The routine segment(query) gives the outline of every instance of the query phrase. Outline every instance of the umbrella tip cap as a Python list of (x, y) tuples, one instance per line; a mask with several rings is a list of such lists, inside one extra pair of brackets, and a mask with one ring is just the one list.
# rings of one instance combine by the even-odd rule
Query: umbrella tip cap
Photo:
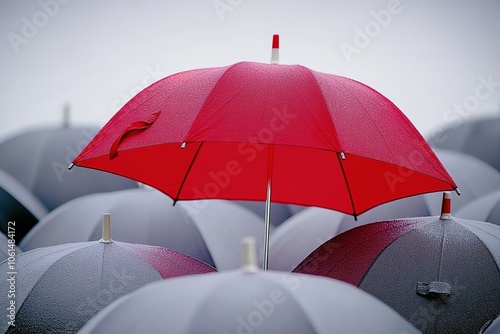
[(272, 47), (271, 64), (278, 64), (279, 62), (279, 35), (275, 34), (276, 35), (273, 35)]
[(104, 243), (112, 243), (111, 235), (110, 218), (110, 213), (105, 213), (103, 214), (102, 233), (102, 237), (99, 241), (99, 242)]
[(255, 238), (251, 237), (243, 237), (242, 240), (242, 263), (241, 270), (246, 273), (256, 273), (259, 269), (257, 265), (256, 247), (256, 243)]
[(273, 37), (272, 48), (279, 48), (279, 36), (278, 34), (274, 34)]
[(446, 190), (443, 194), (442, 205), (440, 219), (443, 220), (447, 220), (452, 219), (451, 212), (451, 192), (447, 191)]

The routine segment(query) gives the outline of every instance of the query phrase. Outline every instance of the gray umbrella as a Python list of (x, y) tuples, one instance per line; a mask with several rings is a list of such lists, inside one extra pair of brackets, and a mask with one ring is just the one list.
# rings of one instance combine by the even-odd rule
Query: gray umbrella
[(183, 254), (159, 247), (113, 242), (107, 229), (103, 229), (103, 238), (99, 241), (66, 244), (41, 248), (23, 253), (16, 258), (13, 268), (6, 262), (0, 263), (0, 289), (2, 296), (0, 300), (0, 307), (3, 311), (7, 310), (7, 321), (3, 318), (0, 324), (0, 333), (75, 333), (93, 316), (101, 309), (116, 299), (153, 281), (180, 276), (214, 272), (215, 269), (200, 261)]
[[(197, 258), (221, 270), (238, 268), (240, 262), (238, 257), (241, 238), (246, 235), (258, 237), (263, 235), (265, 221), (254, 213), (230, 201), (214, 200), (179, 202), (174, 206), (171, 198), (154, 189), (131, 189), (114, 192), (88, 195), (73, 200), (57, 208), (39, 222), (21, 242), (20, 247), (25, 251), (40, 247), (72, 242), (95, 240), (100, 234), (100, 221), (102, 212), (110, 212), (115, 218), (114, 234), (117, 239), (126, 242), (162, 246)], [(259, 239), (260, 251), (263, 240)]]
[(8, 222), (15, 222), (15, 240), (17, 244), (33, 226), (48, 213), (43, 204), (28, 190), (18, 181), (4, 171), (0, 169), (0, 231), (7, 235), (8, 231)]
[(500, 225), (500, 190), (485, 195), (476, 199), (463, 207), (457, 211), (456, 216), (462, 218), (481, 221), (488, 222), (498, 225)]
[(430, 217), (412, 218), (367, 224), (350, 230), (331, 239), (312, 252), (293, 272), (312, 274), (343, 280), (370, 293), (394, 309), (425, 333), (477, 333), (486, 322), (495, 318), (500, 312), (500, 227), (489, 223), (453, 218), (449, 213), (449, 203), (445, 199), (441, 217)]
[(0, 167), (15, 178), (36, 196), (46, 207), (50, 211), (69, 200), (86, 194), (132, 188), (137, 188), (137, 182), (111, 174), (88, 169), (68, 171), (67, 166), (72, 160), (85, 146), (97, 132), (98, 128), (70, 127), (58, 127), (30, 131), (15, 136), (0, 143)]
[(6, 260), (10, 257), (12, 263), (12, 257), (14, 257), (19, 254), (23, 252), (21, 249), (15, 245), (15, 234), (11, 234), (9, 235), (13, 237), (8, 239), (7, 235), (0, 233), (0, 262)]
[(434, 147), (457, 151), (473, 155), (489, 164), (500, 171), (500, 117), (489, 118), (465, 121), (458, 126), (454, 126), (443, 130), (428, 139), (429, 144)]
[(225, 333), (347, 333), (351, 334), (362, 333), (406, 334), (419, 332), (409, 323), (383, 303), (350, 285), (332, 279), (271, 271), (264, 272), (257, 269), (254, 257), (244, 253), (245, 262), (242, 269), (220, 273), (178, 278), (153, 283), (118, 300), (104, 309), (83, 327), (80, 334), (91, 333)]

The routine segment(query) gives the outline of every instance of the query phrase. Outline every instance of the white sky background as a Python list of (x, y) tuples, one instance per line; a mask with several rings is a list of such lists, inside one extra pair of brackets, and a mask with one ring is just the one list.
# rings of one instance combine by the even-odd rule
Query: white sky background
[[(361, 47), (349, 62), (340, 48), (342, 42), (355, 46), (356, 27), (363, 30), (375, 21), (371, 11), (387, 10), (393, 0), (340, 1), (336, 0), (143, 0), (50, 0), (0, 0), (0, 140), (25, 130), (42, 126), (60, 124), (64, 103), (70, 103), (73, 124), (102, 125), (140, 89), (161, 78), (183, 70), (226, 65), (244, 60), (270, 63), (272, 34), (280, 34), (280, 64), (303, 64), (315, 70), (350, 77), (369, 85), (393, 101), (409, 118), (425, 137), (441, 128), (460, 122), (468, 118), (500, 113), (500, 0), (399, 0), (398, 14), (392, 14), (389, 22), (373, 33), (369, 45)], [(473, 103), (480, 76), (487, 80), (489, 75), (496, 85), (482, 88), (479, 103), (461, 114), (449, 109), (466, 101)], [(37, 31), (22, 35), (27, 21), (35, 25)], [(227, 11), (220, 13), (213, 6), (225, 3)], [(16, 45), (12, 41), (14, 34), (25, 40)], [(48, 11), (42, 4), (52, 4)]]

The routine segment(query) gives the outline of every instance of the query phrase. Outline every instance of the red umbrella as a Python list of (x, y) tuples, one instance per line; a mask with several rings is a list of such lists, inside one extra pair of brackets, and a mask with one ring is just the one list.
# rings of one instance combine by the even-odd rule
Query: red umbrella
[(497, 317), (500, 312), (500, 227), (489, 223), (451, 217), (450, 194), (444, 193), (442, 216), (410, 218), (372, 223), (352, 229), (329, 240), (308, 255), (293, 271), (298, 273), (319, 275), (341, 280), (354, 285), (378, 298), (393, 308), (424, 333), (478, 333), (480, 328), (488, 321)]
[[(380, 204), (407, 196), (435, 191), (456, 189), (456, 185), (424, 139), (404, 114), (390, 101), (372, 88), (349, 78), (314, 71), (304, 66), (240, 62), (229, 66), (185, 71), (162, 79), (141, 91), (119, 110), (74, 161), (75, 165), (103, 170), (134, 179), (157, 188), (176, 200), (215, 198), (275, 202), (329, 208), (356, 216)], [(269, 208), (265, 214), (268, 225)], [(277, 35), (272, 45), (277, 47)]]

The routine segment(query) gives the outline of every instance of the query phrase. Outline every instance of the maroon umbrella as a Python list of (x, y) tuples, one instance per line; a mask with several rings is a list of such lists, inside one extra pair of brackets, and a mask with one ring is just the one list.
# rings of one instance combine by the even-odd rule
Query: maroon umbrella
[[(391, 101), (375, 90), (353, 79), (319, 72), (300, 65), (265, 64), (245, 61), (226, 66), (185, 71), (162, 79), (141, 91), (122, 107), (73, 161), (74, 165), (106, 171), (134, 179), (163, 191), (176, 201), (207, 198), (247, 200), (273, 202), (325, 207), (356, 216), (382, 203), (413, 195), (436, 191), (456, 189), (457, 186), (419, 132), (402, 112)], [(266, 210), (266, 224), (269, 228), (269, 210)], [(274, 41), (277, 48), (277, 35)]]
[(352, 284), (372, 294), (396, 310), (408, 320), (425, 333), (477, 333), (487, 321), (495, 318), (500, 312), (500, 227), (489, 223), (453, 218), (447, 212), (449, 200), (445, 200), (441, 217), (412, 218), (373, 223), (357, 227), (331, 239), (319, 247), (294, 269), (294, 272), (320, 275), (342, 280)]

